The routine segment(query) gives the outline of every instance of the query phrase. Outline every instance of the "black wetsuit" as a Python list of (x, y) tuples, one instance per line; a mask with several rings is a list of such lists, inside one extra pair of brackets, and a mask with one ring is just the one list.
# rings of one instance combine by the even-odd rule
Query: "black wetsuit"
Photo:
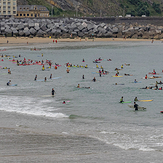
[(138, 106), (139, 105), (135, 104), (134, 105), (135, 110), (138, 110)]
[(54, 95), (54, 92), (56, 91), (52, 90), (52, 95)]

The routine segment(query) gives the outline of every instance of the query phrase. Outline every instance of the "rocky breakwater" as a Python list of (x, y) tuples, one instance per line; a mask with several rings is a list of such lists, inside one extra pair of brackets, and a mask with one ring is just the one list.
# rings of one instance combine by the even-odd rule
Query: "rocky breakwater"
[(92, 22), (94, 21), (88, 21), (84, 19), (69, 18), (47, 19), (31, 19), (27, 18), (21, 19), (11, 18), (9, 19), (2, 19), (0, 23), (0, 36), (13, 37), (11, 36), (18, 37), (48, 37), (50, 36), (54, 38), (67, 38), (82, 37), (80, 38), (86, 37), (90, 38), (97, 37), (119, 38), (135, 38), (151, 39), (156, 38), (154, 39), (159, 39), (163, 38), (163, 26), (156, 26), (148, 24), (149, 25), (140, 25), (136, 23), (132, 24), (129, 23), (125, 24), (120, 24), (120, 23), (112, 25), (111, 24)]

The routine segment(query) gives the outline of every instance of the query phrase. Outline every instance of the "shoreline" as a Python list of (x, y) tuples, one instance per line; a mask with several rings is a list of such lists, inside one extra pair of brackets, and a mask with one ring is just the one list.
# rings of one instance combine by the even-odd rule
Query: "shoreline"
[[(97, 42), (132, 42), (145, 41), (152, 42), (152, 40), (153, 39), (132, 39), (126, 38), (128, 39), (120, 38), (96, 38), (92, 39), (88, 38), (85, 39), (77, 38), (72, 39), (68, 38), (58, 38), (60, 39), (50, 38), (34, 37), (35, 38), (21, 37), (0, 37), (0, 47), (4, 47), (17, 46), (27, 46), (41, 44), (53, 43), (56, 44), (56, 40), (58, 42), (94, 42), (92, 41)], [(156, 40), (154, 39), (153, 41), (163, 41), (160, 39), (161, 40)]]

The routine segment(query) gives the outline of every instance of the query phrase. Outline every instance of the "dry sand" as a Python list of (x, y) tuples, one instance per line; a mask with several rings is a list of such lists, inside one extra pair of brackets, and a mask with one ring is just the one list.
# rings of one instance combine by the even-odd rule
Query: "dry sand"
[(94, 41), (98, 42), (102, 41), (106, 42), (107, 41), (124, 41), (122, 42), (127, 41), (153, 41), (150, 39), (131, 39), (115, 38), (95, 38), (94, 40), (92, 39), (87, 39), (89, 38), (84, 39), (76, 38), (72, 39), (68, 38), (62, 39), (47, 38), (33, 37), (35, 38), (21, 37), (0, 37), (0, 47), (13, 46), (23, 46), (34, 45), (48, 43), (53, 43), (53, 40), (55, 44), (57, 39), (57, 42), (71, 42), (90, 41)]

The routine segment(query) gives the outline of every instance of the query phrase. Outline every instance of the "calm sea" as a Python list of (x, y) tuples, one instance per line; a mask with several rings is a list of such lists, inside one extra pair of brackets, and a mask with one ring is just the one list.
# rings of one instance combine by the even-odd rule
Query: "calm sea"
[[(163, 78), (163, 45), (160, 41), (152, 43), (148, 42), (59, 42), (56, 44), (35, 45), (36, 48), (41, 48), (41, 51), (30, 51), (35, 46), (23, 47), (6, 47), (6, 51), (0, 52), (0, 54), (14, 56), (22, 55), (16, 59), (20, 60), (25, 58), (39, 61), (44, 60), (51, 60), (53, 64), (57, 63), (61, 65), (56, 71), (53, 66), (49, 71), (42, 71), (42, 65), (19, 66), (5, 58), (0, 63), (1, 68), (10, 67), (12, 74), (8, 75), (6, 69), (0, 69), (0, 110), (37, 117), (42, 117), (47, 124), (46, 131), (58, 134), (90, 137), (109, 145), (111, 145), (121, 150), (126, 154), (131, 152), (138, 154), (137, 162), (143, 162), (147, 160), (150, 162), (162, 162), (163, 156), (163, 114), (159, 114), (163, 107), (163, 90), (154, 90), (138, 89), (147, 86), (153, 86), (156, 81), (162, 80), (162, 78), (156, 79), (142, 79), (147, 73), (152, 72), (154, 68), (159, 75)], [(147, 108), (145, 111), (139, 111), (135, 112), (134, 109), (129, 108), (127, 103), (123, 104), (118, 103), (122, 95), (125, 101), (131, 101), (132, 106), (134, 97), (143, 100), (153, 99), (153, 102), (138, 102), (138, 105)], [(101, 77), (95, 72), (99, 70), (92, 61), (100, 57), (103, 59), (98, 65), (99, 67), (103, 66), (104, 70), (109, 71), (109, 74)], [(69, 68), (71, 73), (66, 73), (65, 63), (67, 62), (84, 66), (88, 63), (88, 68)], [(119, 70), (119, 75), (124, 77), (112, 77), (116, 73), (115, 68), (120, 68), (123, 63), (123, 70)], [(39, 80), (43, 80), (46, 76), (49, 81), (33, 81), (36, 74)], [(56, 92), (55, 97), (49, 96), (53, 87)], [(17, 86), (5, 86), (9, 79), (12, 84), (17, 84)], [(90, 87), (90, 89), (80, 88), (82, 89), (75, 88), (79, 83), (81, 87)], [(60, 77), (59, 79), (49, 80), (51, 73), (53, 78)], [(134, 75), (132, 76), (124, 76), (124, 73)], [(98, 80), (95, 82), (91, 81), (94, 77)], [(135, 79), (141, 83), (132, 83)], [(116, 151), (112, 158), (117, 158)], [(113, 85), (116, 83), (125, 85)], [(128, 154), (128, 160), (132, 160)], [(81, 79), (84, 74), (85, 79)], [(66, 104), (61, 103), (66, 100)], [(37, 128), (42, 128), (38, 124)], [(131, 64), (127, 67), (125, 64)], [(99, 146), (99, 150), (103, 147)], [(82, 61), (84, 57), (85, 62)], [(106, 61), (110, 59), (113, 61)]]

